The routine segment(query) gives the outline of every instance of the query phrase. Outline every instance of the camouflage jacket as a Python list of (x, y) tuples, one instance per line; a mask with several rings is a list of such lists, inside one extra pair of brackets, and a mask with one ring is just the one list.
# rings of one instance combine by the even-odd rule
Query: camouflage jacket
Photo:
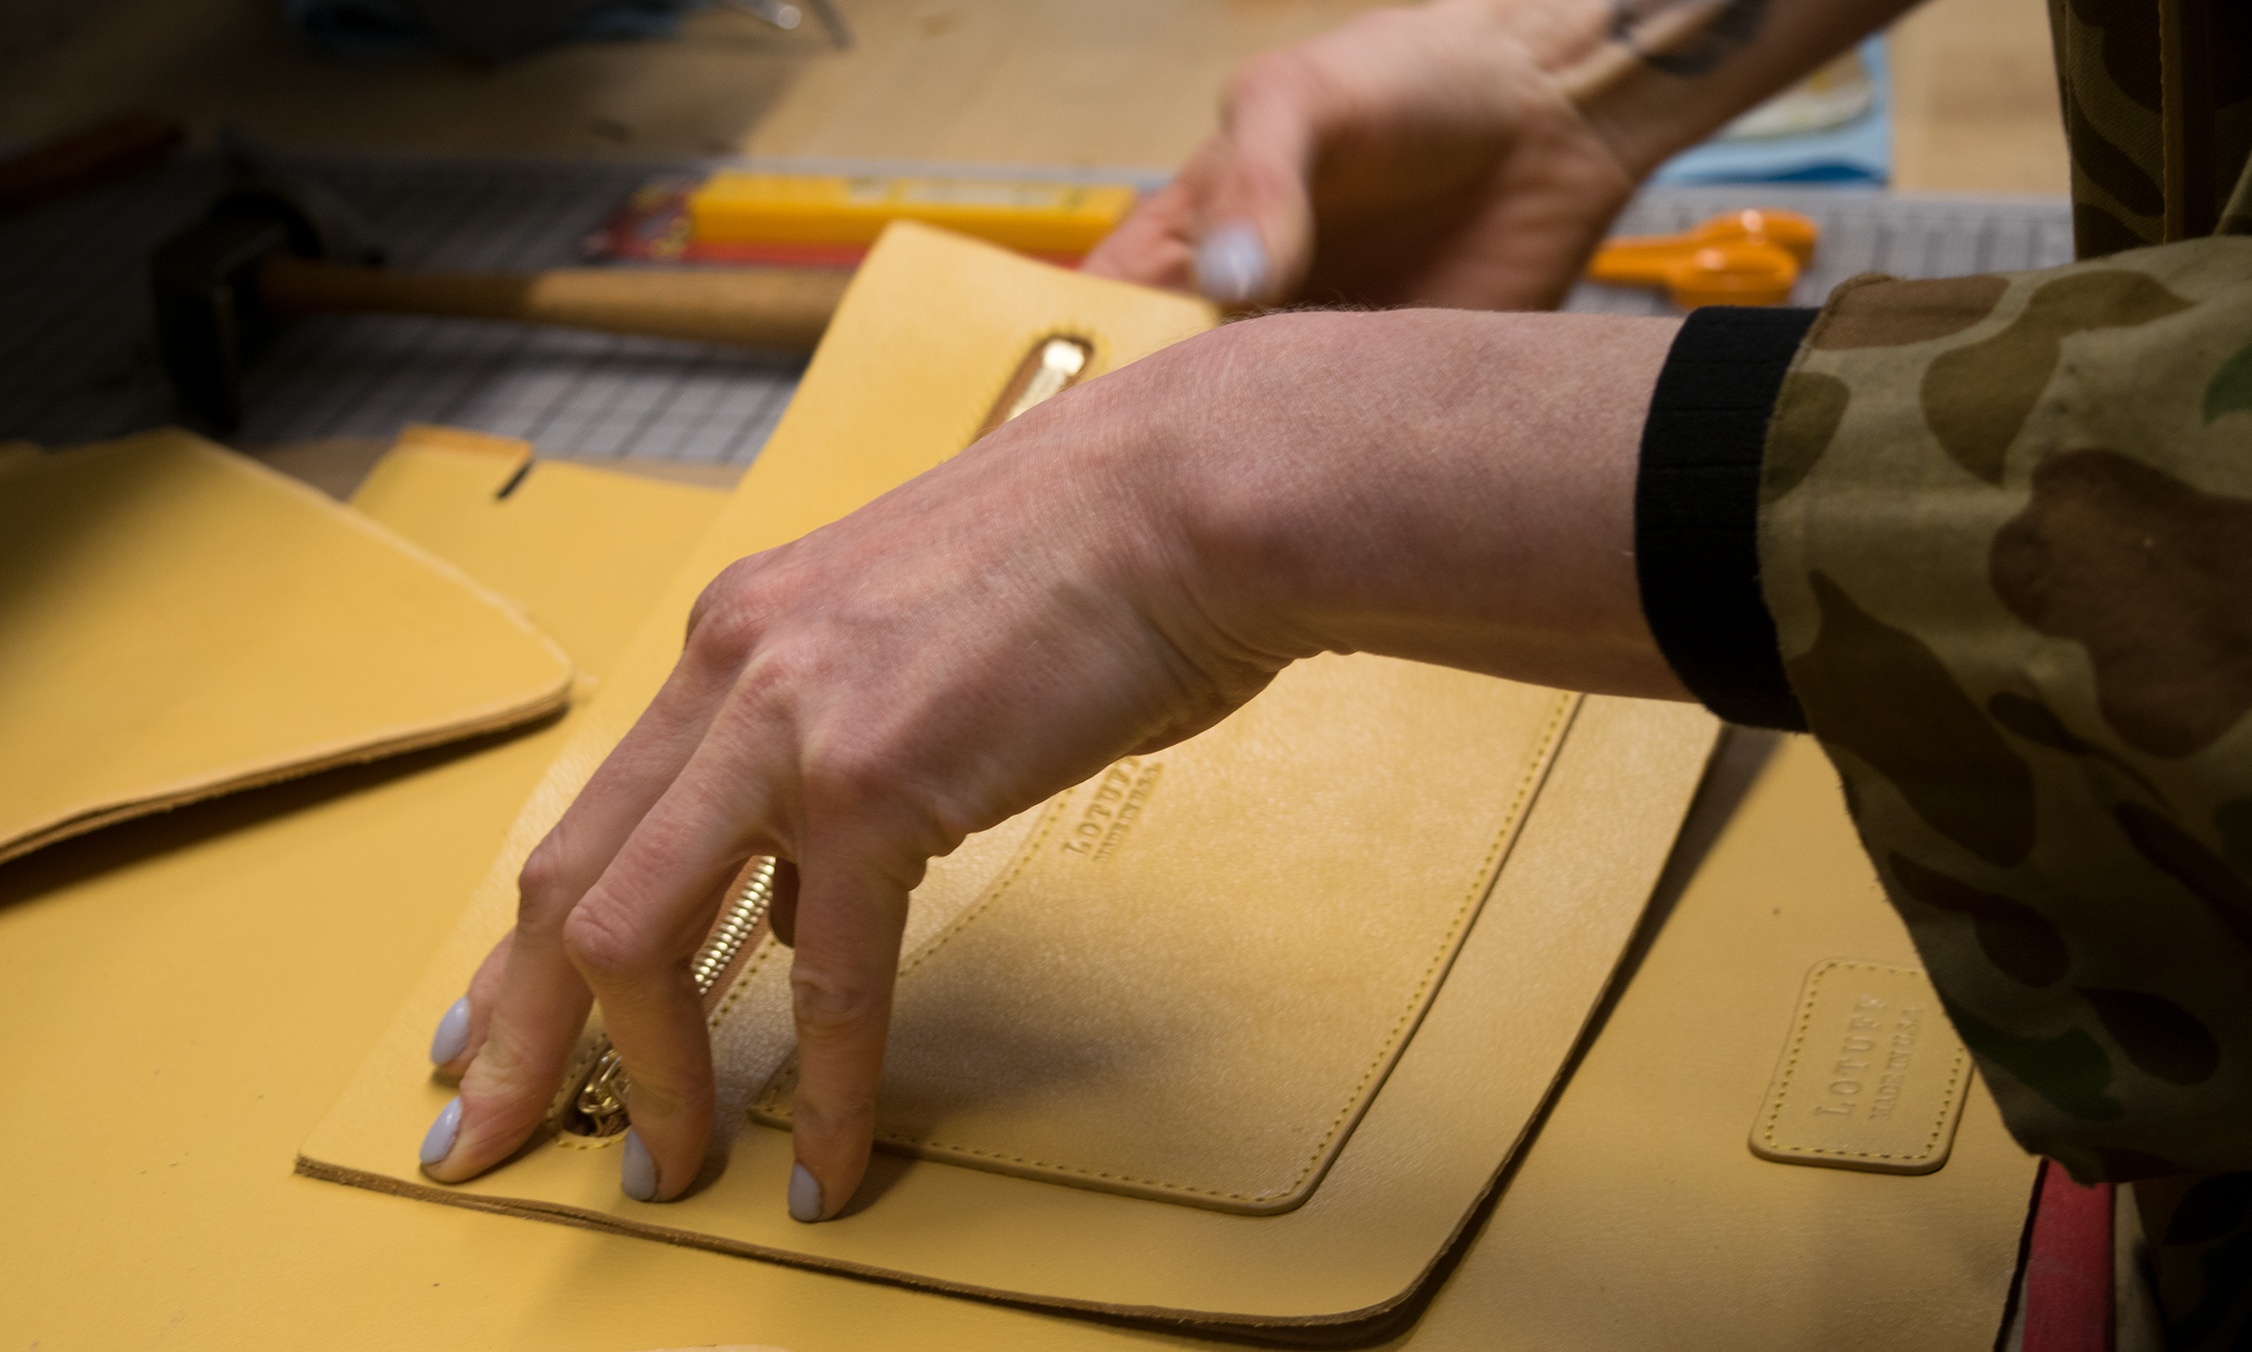
[[(1652, 409), (1638, 507), (1651, 623), (1682, 679), (1724, 715), (1813, 731), (1839, 769), (1860, 834), (2014, 1133), (2085, 1180), (2167, 1179), (2138, 1190), (2181, 1279), (2161, 1297), (2176, 1346), (2252, 1347), (2252, 914), (2252, 173), (2252, 7), (2215, 0), (2049, 0), (2073, 173), (2077, 263), (2048, 271), (1928, 281), (1857, 277), (1812, 313), (1701, 312), (1686, 323)], [(1669, 594), (1718, 585), (1758, 598), (1668, 619)], [(1765, 443), (1757, 469), (1731, 467), (1746, 432)], [(1668, 570), (1695, 546), (1704, 564)]]

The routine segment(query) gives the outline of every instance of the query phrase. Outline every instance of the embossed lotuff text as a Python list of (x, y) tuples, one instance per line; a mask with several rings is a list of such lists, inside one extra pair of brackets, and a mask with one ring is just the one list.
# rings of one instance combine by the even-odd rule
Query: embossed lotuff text
[(1855, 997), (1836, 1056), (1829, 1069), (1832, 1077), (1811, 1109), (1818, 1116), (1852, 1116), (1858, 1113), (1872, 1121), (1889, 1119), (1895, 1111), (1913, 1061), (1925, 1014), (1921, 1005), (1905, 1004), (1892, 1009), (1881, 997), (1865, 994)]
[(1100, 863), (1113, 855), (1138, 820), (1161, 775), (1163, 764), (1130, 756), (1110, 766), (1096, 784), (1092, 798), (1063, 837), (1061, 850)]

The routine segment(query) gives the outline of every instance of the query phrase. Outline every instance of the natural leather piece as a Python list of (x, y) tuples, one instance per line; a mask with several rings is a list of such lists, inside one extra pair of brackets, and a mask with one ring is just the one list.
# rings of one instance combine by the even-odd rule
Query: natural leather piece
[[(0, 1013), (14, 1040), (12, 1074), (49, 1092), (20, 1118), (0, 1171), (11, 1223), (0, 1227), (0, 1342), (264, 1352), (349, 1341), (545, 1352), (747, 1344), (811, 1352), (1136, 1352), (1223, 1347), (1182, 1332), (1090, 1322), (456, 1207), (425, 1206), (291, 1177), (273, 1166), (337, 1096), (349, 1060), (381, 1030), (485, 863), (521, 797), (584, 707), (553, 724), (462, 755), (418, 757), (273, 788), (104, 831), (0, 868)], [(1745, 1113), (1767, 1084), (1809, 964), (1839, 952), (1913, 965), (1913, 949), (1877, 887), (1818, 747), (1790, 738), (1694, 872), (1500, 1198), (1412, 1328), (1373, 1345), (1416, 1352), (1786, 1351), (1877, 1342), (1933, 1352), (1983, 1352), (1994, 1344), (2035, 1164), (2009, 1141), (1985, 1092), (1971, 1092), (1948, 1166), (1918, 1179), (1774, 1166), (1743, 1148)], [(592, 473), (530, 496), (560, 465), (541, 463), (506, 501), (492, 498), (507, 476), (495, 460), (490, 475), (415, 476), (384, 523), (425, 543), (442, 528), (462, 551), (451, 558), (492, 586), (476, 556), (521, 570), (519, 599), (553, 623), (619, 571), (670, 571), (714, 507), (709, 495)], [(1596, 799), (1564, 843), (1597, 853), (1612, 804)], [(1163, 1260), (1104, 1232), (1075, 1240), (1123, 1265)], [(1514, 1029), (1486, 1029), (1487, 1054), (1507, 1058)], [(606, 672), (593, 649), (571, 649), (583, 670)], [(586, 530), (615, 507), (617, 528)]]
[[(1314, 1149), (1241, 1154), (1203, 1175), (1265, 1187), (1275, 1159), (1314, 1160), (1320, 1184), (1281, 1215), (1249, 1215), (1088, 1189), (931, 1159), (878, 1161), (865, 1208), (819, 1227), (788, 1221), (781, 1204), (793, 1158), (781, 1131), (741, 1128), (739, 1113), (764, 1080), (722, 1074), (730, 1141), (724, 1170), (685, 1200), (659, 1206), (631, 1202), (617, 1190), (619, 1138), (549, 1137), (497, 1171), (455, 1187), (421, 1178), (414, 1144), (452, 1090), (427, 1076), (427, 1032), (513, 917), (519, 863), (666, 677), (693, 597), (728, 562), (828, 521), (963, 448), (1036, 343), (1062, 333), (1089, 344), (1092, 377), (1212, 322), (1195, 302), (1049, 268), (911, 225), (892, 229), (861, 270), (781, 425), (680, 580), (596, 698), (443, 951), (342, 1100), (300, 1151), (303, 1172), (459, 1205), (615, 1228), (680, 1244), (1060, 1308), (1154, 1316), (1275, 1337), (1368, 1326), (1397, 1312), (1436, 1269), (1548, 1097), (1647, 899), (1716, 732), (1711, 717), (1691, 707), (1595, 698), (1578, 705), (1483, 906), (1374, 1098), (1331, 1074), (1341, 1055), (1322, 1047), (1317, 1073), (1283, 1077), (1293, 1095), (1329, 1094), (1304, 1146), (1365, 1102), (1322, 1174)], [(1350, 797), (1359, 815), (1326, 823), (1370, 867), (1323, 880), (1332, 893), (1309, 911), (1346, 943), (1368, 879), (1451, 872), (1468, 891), (1504, 824), (1439, 822), (1414, 789), (1419, 761), (1485, 755), (1492, 780), (1516, 793), (1527, 764), (1525, 721), (1498, 711), (1553, 709), (1558, 696), (1450, 674), (1415, 747), (1329, 766), (1332, 777), (1367, 776)], [(1169, 786), (1158, 780), (1105, 869), (1123, 871), (1127, 851), (1214, 873), (1235, 853), (1276, 850), (1243, 816), (1282, 795), (1321, 795), (1300, 772), (1237, 784), (1234, 814), (1157, 819)], [(1250, 917), (1308, 909), (1301, 880), (1276, 873), (1224, 900)], [(1109, 988), (1165, 981), (1160, 947), (1079, 957), (1121, 965)], [(1326, 993), (1308, 984), (1279, 990), (1259, 1015), (1290, 1030)], [(1269, 758), (1318, 730), (1251, 714), (1247, 728)], [(1427, 931), (1422, 962), (1391, 990), (1395, 1022), (1425, 999), (1416, 987), (1444, 935)], [(1115, 1125), (1072, 1139), (1066, 1161), (1118, 1155)], [(990, 1002), (933, 1006), (937, 1022), (1004, 1018)], [(1089, 1036), (1070, 1054), (1115, 1065), (1119, 1050)], [(1046, 1122), (998, 1123), (1003, 1131), (1054, 1131), (1066, 1116), (1050, 1099)], [(745, 1000), (729, 1020), (786, 1027)], [(1381, 1073), (1386, 1040), (1351, 1051)], [(1004, 849), (1013, 855), (1036, 825), (1020, 821)], [(1096, 1084), (1093, 1100), (1128, 1090)]]
[[(569, 652), (583, 671), (605, 672), (646, 620), (653, 595), (673, 581), (681, 561), (725, 498), (720, 492), (554, 460), (532, 461), (531, 443), (454, 428), (409, 424), (353, 495), (352, 505), (423, 548), (450, 560), (510, 600)], [(557, 553), (576, 544), (587, 551), (586, 561), (559, 568)]]
[(557, 710), (569, 695), (570, 660), (516, 608), (425, 550), (252, 461), (180, 432), (156, 432), (62, 453), (10, 457), (0, 467), (0, 738), (8, 765), (0, 780), (0, 860), (120, 819), (287, 777), (506, 728)]
[(1928, 1174), (1946, 1163), (1972, 1073), (1968, 1052), (1948, 1024), (1936, 994), (1921, 971), (1874, 961), (1831, 959), (1811, 970), (1773, 1083), (1751, 1130), (1752, 1153), (1773, 1161), (1903, 1174)]
[[(902, 962), (877, 1125), (878, 1140), (907, 1154), (1073, 1185), (1260, 1215), (1302, 1205), (1346, 1142), (1418, 1023), (1484, 900), (1578, 701), (1561, 693), (1388, 659), (1328, 657), (1292, 666), (1242, 712), (1191, 742), (1122, 764), (1035, 810), (1015, 852), (942, 865), (912, 900), (928, 936)], [(786, 1037), (787, 963), (765, 962), (740, 983), (714, 1055), (732, 1068), (756, 1069), (729, 1032), (771, 1045)], [(760, 1122), (787, 1127), (795, 1059), (773, 1074), (752, 1110)]]

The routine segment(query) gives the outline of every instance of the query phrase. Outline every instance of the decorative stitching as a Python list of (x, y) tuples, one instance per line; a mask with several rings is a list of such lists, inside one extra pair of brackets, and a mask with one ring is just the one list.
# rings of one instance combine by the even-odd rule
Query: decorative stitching
[(1969, 1053), (1958, 1040), (1948, 1080), (1929, 1134), (1919, 1154), (1844, 1150), (1811, 1146), (1777, 1145), (1775, 1134), (1817, 1003), (1820, 985), (1834, 970), (1847, 969), (1922, 975), (1919, 970), (1863, 961), (1832, 959), (1816, 969), (1809, 982), (1783, 1068), (1774, 1089), (1762, 1135), (1763, 1144), (1779, 1153), (1909, 1161), (1930, 1159), (1943, 1133), (1957, 1094), (1963, 1083)]
[[(1520, 779), (1517, 789), (1464, 897), (1401, 1014), (1298, 1173), (1284, 1186), (1253, 1194), (1116, 1174), (1058, 1162), (1044, 1161), (935, 1140), (876, 1132), (876, 1138), (893, 1144), (935, 1150), (1179, 1193), (1257, 1203), (1293, 1193), (1321, 1163), (1328, 1147), (1361, 1101), (1362, 1092), (1389, 1060), (1404, 1031), (1418, 1013), (1442, 963), (1455, 948), (1455, 940), (1477, 902), (1492, 888), (1492, 871), (1516, 827), (1530, 791), (1546, 769), (1560, 732), (1581, 701), (1578, 695), (1560, 695)], [(962, 916), (900, 971), (902, 978), (974, 918), (984, 913), (1036, 854), (1054, 821), (1061, 818), (1066, 801), (1059, 801), (1010, 872), (983, 901)], [(779, 1116), (776, 1102), (795, 1079), (796, 1059), (794, 1052), (783, 1072), (779, 1073), (756, 1107)]]

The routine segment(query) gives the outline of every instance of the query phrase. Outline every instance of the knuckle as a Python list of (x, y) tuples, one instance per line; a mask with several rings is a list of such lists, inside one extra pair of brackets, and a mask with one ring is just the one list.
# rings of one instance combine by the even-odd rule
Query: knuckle
[(817, 969), (808, 970), (801, 961), (791, 975), (793, 1010), (801, 1036), (831, 1034), (863, 1027), (884, 1013), (885, 1001), (881, 993), (860, 984)]
[(869, 815), (869, 810), (886, 796), (896, 796), (903, 779), (895, 759), (865, 741), (841, 740), (808, 750), (801, 768), (807, 804), (854, 820)]
[(566, 956), (585, 978), (596, 985), (611, 984), (641, 975), (653, 967), (656, 948), (650, 937), (614, 908), (589, 904), (574, 911), (564, 926), (563, 941)]
[(506, 1152), (536, 1128), (544, 1117), (559, 1069), (534, 1063), (504, 1043), (495, 1043), (480, 1051), (465, 1072), (459, 1086), (465, 1112), (461, 1143), (472, 1157)]
[(756, 604), (752, 579), (757, 567), (755, 557), (730, 564), (702, 591), (691, 611), (686, 640), (687, 653), (700, 660), (731, 666), (740, 664), (754, 649), (764, 628), (763, 609)]
[(530, 1100), (543, 1098), (540, 1071), (505, 1041), (495, 1040), (479, 1051), (461, 1078), (461, 1092), (467, 1105), (475, 1107), (480, 1120), (497, 1116), (505, 1118), (522, 1111)]
[(525, 929), (545, 929), (559, 922), (575, 901), (571, 880), (574, 872), (557, 835), (550, 833), (530, 852), (518, 875), (518, 926)]

